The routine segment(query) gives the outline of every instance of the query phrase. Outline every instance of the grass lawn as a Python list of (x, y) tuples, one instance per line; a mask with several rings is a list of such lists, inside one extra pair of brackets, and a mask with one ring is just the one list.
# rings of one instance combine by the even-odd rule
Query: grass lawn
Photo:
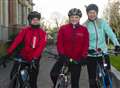
[[(119, 72), (120, 70), (120, 55), (116, 56), (115, 55), (111, 55), (110, 58), (112, 66), (114, 66)], [(109, 50), (110, 49), (114, 49), (114, 47), (111, 43), (110, 45), (108, 45)]]
[(116, 56), (111, 56), (111, 63), (119, 72), (120, 70), (120, 55)]

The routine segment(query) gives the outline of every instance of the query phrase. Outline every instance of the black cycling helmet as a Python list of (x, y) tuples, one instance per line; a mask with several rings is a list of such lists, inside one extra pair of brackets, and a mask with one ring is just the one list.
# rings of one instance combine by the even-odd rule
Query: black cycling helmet
[(82, 15), (82, 14), (81, 10), (76, 8), (71, 8), (73, 9), (69, 10), (68, 15), (69, 17), (73, 15), (78, 15), (80, 18)]
[(41, 14), (40, 13), (36, 11), (33, 11), (29, 13), (28, 18), (28, 20), (30, 23), (33, 18), (37, 18), (40, 19), (41, 18)]
[(86, 9), (87, 14), (90, 10), (95, 10), (98, 14), (98, 6), (95, 4), (89, 4)]

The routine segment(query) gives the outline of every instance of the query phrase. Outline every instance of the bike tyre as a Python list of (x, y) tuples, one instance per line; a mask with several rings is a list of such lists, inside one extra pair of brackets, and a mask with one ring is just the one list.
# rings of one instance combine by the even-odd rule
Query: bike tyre
[(106, 88), (107, 88), (108, 82), (109, 84), (109, 88), (112, 88), (112, 79), (110, 75), (111, 74), (107, 74), (105, 82), (106, 81), (107, 81), (106, 84)]
[(98, 78), (96, 82), (97, 83), (97, 87), (100, 88), (104, 88), (103, 85), (103, 78), (101, 77), (102, 78)]
[(8, 88), (20, 88), (20, 84), (17, 78), (12, 78), (14, 79), (11, 79), (9, 83)]
[(63, 77), (59, 77), (61, 78), (58, 78), (55, 88), (66, 88), (65, 83), (65, 78)]
[(23, 84), (22, 88), (31, 88), (30, 84), (27, 82)]

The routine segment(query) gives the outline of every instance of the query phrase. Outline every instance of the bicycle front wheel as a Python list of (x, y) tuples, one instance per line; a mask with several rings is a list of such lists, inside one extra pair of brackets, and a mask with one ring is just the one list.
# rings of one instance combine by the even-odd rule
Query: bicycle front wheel
[(55, 88), (71, 88), (71, 84), (70, 75), (66, 75), (68, 76), (62, 76), (58, 78)]
[(66, 82), (65, 84), (65, 78), (63, 77), (59, 77), (56, 84), (55, 88), (66, 88), (66, 84), (65, 86)]
[(99, 78), (98, 78), (96, 82), (97, 82), (97, 87), (100, 88), (112, 88), (112, 80), (110, 76), (108, 74), (107, 76)]
[(103, 77), (99, 78), (96, 80), (97, 86), (99, 88), (104, 88), (103, 85), (104, 81), (103, 83), (103, 78), (101, 78)]
[(112, 88), (112, 78), (110, 74), (108, 74), (110, 73), (106, 74), (105, 79), (106, 88)]
[(30, 82), (25, 82), (22, 86), (22, 88), (31, 88), (31, 87), (29, 83)]
[(17, 78), (12, 78), (14, 79), (11, 79), (9, 83), (8, 88), (20, 88), (20, 84)]

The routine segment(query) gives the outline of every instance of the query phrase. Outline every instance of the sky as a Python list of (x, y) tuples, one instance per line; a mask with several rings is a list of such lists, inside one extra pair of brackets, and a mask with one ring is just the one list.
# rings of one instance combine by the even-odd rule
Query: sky
[(84, 22), (87, 18), (86, 14), (85, 5), (87, 5), (93, 3), (98, 5), (99, 9), (99, 15), (97, 16), (101, 17), (102, 15), (103, 9), (106, 7), (108, 0), (33, 0), (33, 2), (35, 5), (33, 8), (33, 10), (40, 12), (41, 12), (42, 17), (43, 17), (47, 20), (49, 21), (55, 19), (56, 17), (59, 21), (65, 17), (67, 17), (68, 11), (72, 8), (78, 8), (82, 11), (82, 15), (83, 13), (81, 20), (79, 21)]

